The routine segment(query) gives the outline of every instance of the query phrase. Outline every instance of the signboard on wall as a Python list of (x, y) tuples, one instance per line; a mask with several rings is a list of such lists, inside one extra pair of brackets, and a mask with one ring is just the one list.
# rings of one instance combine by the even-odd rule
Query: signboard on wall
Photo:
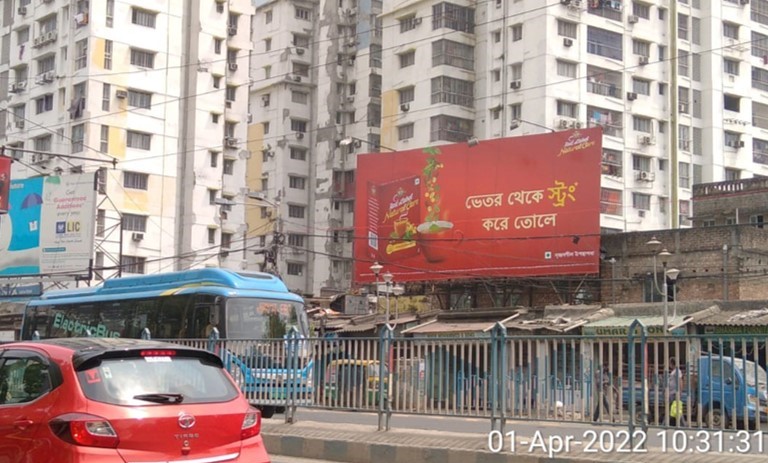
[(87, 275), (92, 254), (96, 203), (95, 173), (61, 176), (50, 176), (11, 181), (10, 186), (8, 214), (0, 215), (0, 276), (20, 277), (25, 276)]
[(9, 193), (11, 177), (11, 168), (12, 158), (5, 156), (0, 156), (0, 214), (7, 213), (9, 205)]
[(474, 147), (461, 143), (390, 153), (365, 154), (358, 157), (355, 212), (355, 282), (372, 283), (376, 278), (368, 267), (376, 260), (400, 282), (509, 276), (514, 277), (599, 273), (601, 150), (602, 133), (600, 127), (540, 135), (484, 140)]

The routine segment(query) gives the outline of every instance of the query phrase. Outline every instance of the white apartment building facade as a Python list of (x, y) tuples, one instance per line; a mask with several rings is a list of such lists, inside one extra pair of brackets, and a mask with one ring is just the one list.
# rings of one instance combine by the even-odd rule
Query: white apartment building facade
[[(93, 262), (95, 280), (120, 275), (178, 270), (209, 265), (245, 269), (245, 219), (242, 207), (221, 206), (221, 199), (234, 200), (245, 188), (248, 83), (252, 6), (248, 0), (133, 0), (129, 1), (45, 0), (10, 0), (3, 2), (0, 71), (0, 101), (0, 140), (20, 162), (14, 162), (13, 177), (18, 178), (56, 173), (99, 170), (99, 190)], [(102, 161), (115, 160), (114, 166)]]
[[(768, 0), (646, 0), (564, 0), (558, 3), (533, 0), (450, 1), (416, 0), (322, 4), (289, 0), (278, 0), (257, 5), (254, 32), (255, 56), (264, 51), (252, 68), (255, 77), (251, 105), (255, 125), (269, 125), (263, 139), (266, 151), (261, 168), (268, 194), (294, 194), (295, 176), (308, 178), (300, 200), (308, 213), (298, 222), (284, 209), (282, 215), (306, 240), (293, 239), (297, 254), (285, 256), (285, 262), (305, 265), (291, 286), (314, 294), (349, 288), (345, 264), (351, 260), (351, 217), (343, 212), (345, 202), (353, 203), (355, 152), (373, 152), (375, 145), (397, 150), (464, 141), (476, 136), (479, 140), (596, 126), (603, 126), (601, 225), (604, 233), (690, 226), (692, 184), (768, 175)], [(306, 136), (301, 142), (291, 138), (295, 117), (307, 122)], [(353, 9), (357, 18), (352, 41), (345, 10)], [(291, 149), (297, 143), (308, 149), (298, 162)], [(269, 15), (280, 22), (265, 30), (259, 27)], [(309, 97), (296, 99), (296, 87), (302, 87)], [(300, 81), (292, 80), (297, 69), (307, 69)], [(357, 139), (352, 145), (338, 144), (351, 136)], [(723, 225), (734, 218), (722, 217)]]

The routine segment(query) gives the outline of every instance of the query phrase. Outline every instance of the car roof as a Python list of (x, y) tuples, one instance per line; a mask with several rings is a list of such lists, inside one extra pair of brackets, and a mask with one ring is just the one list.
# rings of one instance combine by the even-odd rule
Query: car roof
[[(161, 341), (126, 338), (74, 337), (70, 338), (55, 338), (43, 340), (21, 342), (15, 345), (21, 346), (40, 347), (49, 346), (73, 351), (72, 360), (75, 368), (92, 359), (106, 355), (143, 349), (170, 350), (192, 353), (198, 357), (208, 357), (209, 361), (216, 359), (218, 364), (221, 360), (214, 354), (204, 350)], [(13, 348), (14, 344), (4, 346)]]

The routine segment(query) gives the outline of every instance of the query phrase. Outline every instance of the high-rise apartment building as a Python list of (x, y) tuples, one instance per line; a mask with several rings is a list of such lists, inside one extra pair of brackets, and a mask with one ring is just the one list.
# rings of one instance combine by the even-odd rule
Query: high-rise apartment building
[[(0, 140), (20, 162), (14, 163), (14, 178), (44, 174), (99, 170), (99, 190), (94, 257), (95, 279), (113, 276), (119, 267), (122, 274), (168, 271), (209, 265), (244, 269), (246, 228), (243, 207), (232, 206), (245, 187), (247, 121), (251, 20), (254, 9), (249, 0), (100, 0), (7, 0), (2, 3), (0, 73)], [(101, 161), (115, 159), (115, 166)]]
[[(579, 0), (510, 0), (470, 1), (402, 0), (384, 3), (343, 0), (333, 5), (287, 0), (258, 4), (254, 21), (254, 56), (251, 110), (255, 124), (265, 128), (257, 139), (266, 149), (260, 170), (267, 194), (282, 195), (282, 219), (293, 247), (284, 250), (285, 271), (291, 287), (314, 293), (347, 289), (350, 276), (355, 153), (389, 149), (402, 150), (447, 143), (575, 129), (600, 125), (603, 129), (601, 224), (604, 232), (684, 227), (690, 225), (692, 184), (768, 175), (768, 0), (675, 1)], [(736, 218), (722, 217), (723, 225)]]

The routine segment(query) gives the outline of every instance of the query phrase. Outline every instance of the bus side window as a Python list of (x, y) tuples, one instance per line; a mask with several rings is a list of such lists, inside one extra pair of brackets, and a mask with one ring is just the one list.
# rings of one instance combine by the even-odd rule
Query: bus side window
[[(198, 296), (196, 300), (193, 317), (192, 331), (189, 337), (203, 339), (208, 337), (213, 327), (211, 323), (213, 319), (212, 315), (216, 309), (213, 296)], [(218, 327), (220, 331), (222, 329)]]
[(188, 326), (189, 311), (187, 307), (190, 301), (190, 296), (168, 296), (162, 298), (160, 314), (158, 318), (158, 332), (163, 334), (153, 335), (155, 339), (187, 338), (189, 333)]

